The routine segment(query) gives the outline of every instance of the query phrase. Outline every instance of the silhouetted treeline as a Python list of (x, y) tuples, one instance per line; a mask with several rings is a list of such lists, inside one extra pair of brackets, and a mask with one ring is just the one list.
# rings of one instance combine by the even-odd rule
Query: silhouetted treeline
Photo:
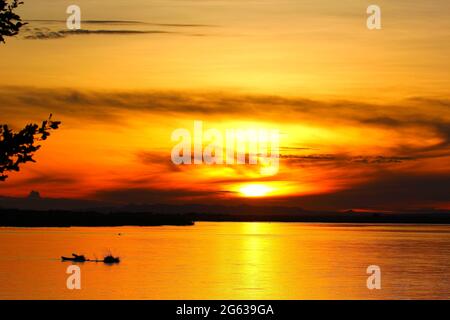
[(198, 221), (231, 222), (299, 222), (322, 223), (391, 223), (428, 224), (450, 224), (450, 212), (434, 213), (392, 213), (320, 212), (306, 212), (294, 214), (241, 214), (237, 213), (227, 214), (201, 213), (179, 214), (168, 214), (141, 212), (120, 212), (102, 213), (98, 212), (38, 211), (15, 210), (1, 209), (0, 214), (0, 226), (21, 227), (46, 227), (97, 226), (159, 226), (166, 225), (189, 226)]
[(194, 224), (193, 220), (187, 215), (169, 215), (146, 213), (118, 212), (110, 213), (86, 212), (54, 211), (36, 211), (6, 210), (4, 209), (0, 211), (0, 226), (21, 227), (53, 227), (98, 226), (150, 226), (175, 225), (186, 226)]

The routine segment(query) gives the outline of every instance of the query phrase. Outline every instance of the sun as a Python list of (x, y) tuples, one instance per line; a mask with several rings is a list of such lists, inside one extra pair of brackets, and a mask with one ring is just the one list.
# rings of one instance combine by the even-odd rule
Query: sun
[(250, 184), (244, 186), (239, 189), (239, 191), (243, 196), (248, 197), (262, 197), (268, 195), (268, 194), (272, 189), (267, 186), (260, 184)]

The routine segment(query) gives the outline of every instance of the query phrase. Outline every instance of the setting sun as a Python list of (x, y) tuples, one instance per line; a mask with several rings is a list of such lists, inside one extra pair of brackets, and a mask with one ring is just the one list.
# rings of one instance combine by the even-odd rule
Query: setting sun
[(240, 188), (239, 190), (243, 196), (248, 197), (262, 197), (267, 195), (271, 190), (272, 189), (264, 185), (258, 184), (249, 184), (251, 185), (246, 185)]

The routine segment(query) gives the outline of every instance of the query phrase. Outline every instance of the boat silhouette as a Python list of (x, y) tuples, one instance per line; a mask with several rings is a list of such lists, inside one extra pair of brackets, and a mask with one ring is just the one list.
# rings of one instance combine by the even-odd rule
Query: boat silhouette
[(82, 262), (102, 262), (108, 264), (120, 263), (120, 259), (119, 257), (115, 257), (111, 254), (105, 256), (103, 260), (97, 260), (99, 259), (92, 260), (88, 259), (83, 255), (78, 255), (74, 253), (72, 253), (72, 257), (69, 257), (61, 256), (61, 260), (63, 261)]
[(103, 262), (109, 264), (115, 263), (119, 263), (120, 262), (120, 258), (119, 257), (115, 257), (111, 255), (109, 255), (104, 258)]
[(89, 260), (83, 255), (79, 255), (72, 253), (72, 257), (69, 257), (61, 256), (62, 261), (68, 261), (81, 262), (85, 262)]

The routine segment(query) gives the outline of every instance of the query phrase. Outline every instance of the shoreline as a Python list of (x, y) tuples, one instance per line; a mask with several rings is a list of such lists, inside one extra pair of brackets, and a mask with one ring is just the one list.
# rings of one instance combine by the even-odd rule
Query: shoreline
[(0, 213), (0, 227), (23, 227), (27, 228), (40, 227), (59, 227), (63, 228), (72, 227), (112, 227), (135, 226), (147, 227), (152, 226), (193, 226), (197, 222), (265, 222), (298, 223), (371, 224), (422, 224), (441, 225), (450, 224), (450, 213), (375, 213), (307, 212), (292, 214), (223, 214), (193, 213), (171, 214), (144, 212), (117, 212), (103, 213), (92, 211), (87, 212), (8, 210), (2, 209)]

